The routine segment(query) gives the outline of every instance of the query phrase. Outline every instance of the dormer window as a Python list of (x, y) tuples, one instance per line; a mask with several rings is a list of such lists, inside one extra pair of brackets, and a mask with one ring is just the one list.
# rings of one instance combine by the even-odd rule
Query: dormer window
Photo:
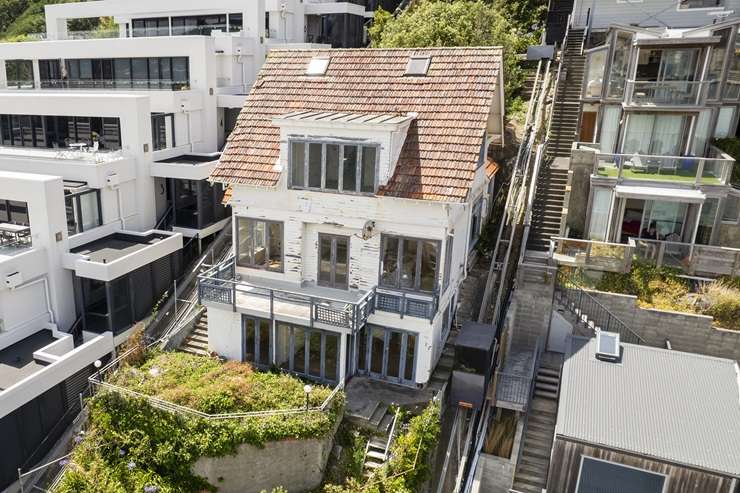
[(291, 140), (289, 158), (290, 162), (289, 183), (290, 188), (352, 193), (374, 194), (377, 189), (377, 174), (378, 147), (374, 145), (365, 145), (334, 142), (321, 142), (298, 140)]
[(310, 61), (306, 71), (306, 75), (312, 75), (316, 76), (321, 75), (325, 75), (330, 61), (329, 57), (314, 57)]

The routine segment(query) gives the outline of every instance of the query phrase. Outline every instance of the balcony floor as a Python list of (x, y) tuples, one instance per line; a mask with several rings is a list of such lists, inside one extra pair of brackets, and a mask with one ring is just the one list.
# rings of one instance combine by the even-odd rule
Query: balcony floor
[[(663, 172), (661, 173), (625, 168), (622, 174), (622, 178), (628, 180), (639, 180), (662, 181), (686, 184), (693, 184), (696, 180), (696, 171), (684, 171), (678, 170), (675, 172)], [(618, 169), (615, 167), (599, 167), (598, 172), (598, 176), (602, 176), (610, 178), (618, 178)], [(704, 176), (701, 180), (701, 184), (712, 185), (721, 185), (721, 179), (710, 176)]]

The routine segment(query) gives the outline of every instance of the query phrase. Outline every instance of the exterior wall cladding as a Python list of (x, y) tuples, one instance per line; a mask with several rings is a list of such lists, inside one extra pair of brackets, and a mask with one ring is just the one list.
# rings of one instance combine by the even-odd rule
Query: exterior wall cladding
[(609, 0), (576, 0), (573, 9), (573, 22), (575, 26), (585, 26), (590, 22), (592, 29), (602, 30), (615, 23), (626, 25), (637, 25), (641, 27), (662, 27), (679, 28), (698, 27), (711, 24), (713, 19), (710, 15), (714, 12), (731, 11), (740, 12), (740, 0), (720, 0), (718, 7), (702, 8), (681, 8), (680, 3), (674, 0), (647, 0), (636, 2)]

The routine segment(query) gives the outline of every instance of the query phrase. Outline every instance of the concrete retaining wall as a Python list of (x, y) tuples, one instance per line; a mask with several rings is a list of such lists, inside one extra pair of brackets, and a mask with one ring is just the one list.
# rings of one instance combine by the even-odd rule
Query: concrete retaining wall
[[(192, 469), (195, 474), (205, 477), (210, 483), (218, 487), (219, 493), (259, 493), (263, 490), (269, 491), (278, 486), (282, 486), (291, 493), (300, 493), (308, 491), (320, 485), (332, 447), (334, 432), (322, 439), (294, 440), (290, 439), (266, 443), (264, 449), (247, 444), (241, 445), (235, 455), (222, 457), (200, 457)], [(342, 422), (339, 416), (337, 423)]]
[(649, 344), (656, 347), (666, 347), (666, 340), (670, 341), (672, 349), (676, 350), (732, 359), (740, 361), (740, 332), (712, 327), (712, 317), (653, 309), (646, 309), (638, 306), (636, 296), (594, 291), (588, 292)]

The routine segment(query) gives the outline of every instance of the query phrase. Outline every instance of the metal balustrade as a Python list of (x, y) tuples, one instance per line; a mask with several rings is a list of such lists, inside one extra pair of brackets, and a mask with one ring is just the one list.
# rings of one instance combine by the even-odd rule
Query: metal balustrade
[(431, 322), (436, 314), (438, 306), (438, 296), (436, 293), (426, 296), (413, 293), (409, 293), (401, 291), (397, 292), (391, 291), (384, 288), (376, 289), (375, 308), (380, 311), (399, 314), (402, 319), (405, 315), (417, 318), (427, 319)]
[(368, 291), (358, 301), (354, 302), (274, 288), (254, 283), (237, 280), (234, 259), (210, 269), (199, 277), (198, 284), (199, 303), (208, 302), (230, 305), (236, 310), (238, 294), (244, 293), (255, 300), (265, 302), (271, 318), (275, 316), (277, 303), (292, 305), (308, 309), (309, 326), (313, 327), (314, 322), (322, 323), (330, 326), (350, 329), (354, 332), (363, 327), (375, 306), (375, 289)]

